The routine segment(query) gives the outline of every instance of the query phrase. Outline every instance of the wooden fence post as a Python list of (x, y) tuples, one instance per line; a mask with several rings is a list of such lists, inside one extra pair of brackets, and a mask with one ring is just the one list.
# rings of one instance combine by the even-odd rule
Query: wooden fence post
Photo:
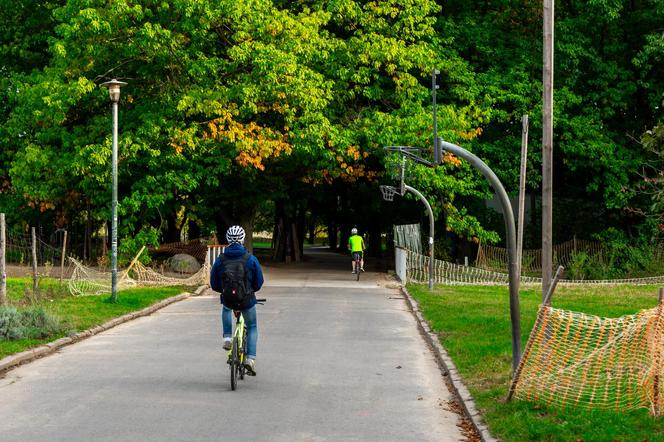
[(64, 233), (62, 248), (61, 262), (60, 283), (61, 284), (62, 284), (64, 273), (64, 265), (66, 253), (67, 234), (67, 230), (65, 230)]
[(5, 256), (6, 244), (5, 221), (5, 214), (0, 212), (0, 306), (8, 306), (6, 283), (6, 273)]
[(36, 231), (35, 227), (31, 227), (32, 245), (32, 265), (33, 287), (33, 294), (36, 294), (38, 285), (37, 278), (37, 252), (36, 235)]
[(518, 271), (516, 272), (520, 279), (522, 273), (523, 251), (524, 218), (525, 212), (525, 195), (526, 175), (528, 148), (528, 115), (522, 115), (522, 133), (520, 178), (519, 187), (518, 217), (517, 220), (517, 255), (516, 259)]

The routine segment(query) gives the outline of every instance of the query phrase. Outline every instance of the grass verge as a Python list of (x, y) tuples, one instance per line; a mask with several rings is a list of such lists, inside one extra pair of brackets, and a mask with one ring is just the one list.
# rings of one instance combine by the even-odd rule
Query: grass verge
[(20, 310), (32, 306), (41, 306), (50, 314), (57, 318), (63, 326), (63, 331), (42, 339), (0, 340), (0, 358), (51, 342), (62, 337), (94, 327), (112, 319), (134, 311), (140, 310), (167, 298), (174, 296), (188, 289), (180, 287), (142, 288), (124, 290), (118, 293), (117, 303), (109, 303), (109, 295), (73, 297), (69, 294), (65, 287), (61, 287), (57, 280), (44, 279), (40, 280), (39, 289), (36, 294), (31, 293), (32, 282), (30, 278), (8, 278), (7, 285), (10, 302)]
[[(466, 286), (436, 287), (430, 292), (425, 285), (408, 284), (408, 289), (419, 304), (424, 317), (439, 337), (466, 383), (493, 435), (505, 441), (543, 440), (548, 441), (664, 441), (664, 418), (654, 419), (646, 409), (621, 413), (578, 409), (559, 409), (542, 404), (519, 401), (505, 402), (511, 376), (511, 332), (509, 317), (509, 295), (507, 287)], [(600, 288), (573, 288), (557, 287), (552, 304), (556, 307), (606, 317), (617, 317), (655, 306), (657, 302), (657, 286), (617, 286)], [(534, 323), (541, 298), (540, 289), (522, 289), (520, 295), (522, 342), (524, 347)]]

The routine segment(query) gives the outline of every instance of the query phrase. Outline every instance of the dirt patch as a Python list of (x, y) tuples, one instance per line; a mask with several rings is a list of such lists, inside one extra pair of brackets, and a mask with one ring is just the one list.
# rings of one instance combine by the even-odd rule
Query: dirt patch
[[(6, 271), (7, 277), (32, 277), (32, 267), (23, 265), (14, 265), (10, 264), (6, 266)], [(60, 266), (37, 266), (37, 275), (40, 277), (47, 277), (60, 278)], [(64, 268), (64, 278), (68, 278), (73, 270), (67, 266)]]

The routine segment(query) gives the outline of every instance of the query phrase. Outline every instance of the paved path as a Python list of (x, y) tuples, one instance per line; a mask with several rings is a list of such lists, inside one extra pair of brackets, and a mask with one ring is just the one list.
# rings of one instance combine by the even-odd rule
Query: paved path
[(359, 283), (352, 278), (348, 260), (331, 254), (313, 253), (308, 263), (266, 268), (267, 284), (261, 293), (269, 302), (259, 308), (258, 377), (241, 380), (235, 393), (230, 390), (229, 373), (220, 346), (218, 297), (208, 294), (173, 304), (150, 316), (127, 323), (9, 372), (0, 382), (0, 441), (164, 441), (175, 440), (310, 441), (460, 441), (457, 416), (446, 409), (449, 393), (434, 360), (417, 331), (416, 325), (399, 294), (381, 274), (366, 272)]

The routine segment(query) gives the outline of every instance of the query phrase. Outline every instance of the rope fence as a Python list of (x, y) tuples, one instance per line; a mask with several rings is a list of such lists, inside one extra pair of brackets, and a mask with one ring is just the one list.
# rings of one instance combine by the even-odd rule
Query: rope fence
[[(5, 259), (8, 264), (25, 265), (30, 265), (32, 257), (32, 241), (31, 234), (15, 232), (10, 230), (6, 232)], [(54, 247), (47, 243), (38, 236), (36, 238), (36, 247), (37, 265), (43, 266), (48, 264), (55, 265), (59, 264), (62, 254), (62, 249)]]
[[(604, 248), (601, 242), (595, 241), (582, 240), (574, 238), (574, 239), (553, 246), (553, 257), (554, 269), (561, 265), (568, 269), (575, 255), (582, 252), (592, 256), (600, 255), (604, 252)], [(506, 271), (508, 264), (508, 250), (505, 248), (480, 244), (475, 265), (484, 269), (498, 271)], [(542, 249), (524, 249), (522, 256), (522, 270), (526, 272), (541, 273), (542, 267), (541, 259), (542, 253)]]
[[(192, 286), (200, 286), (208, 283), (210, 267), (206, 262), (198, 272), (186, 278), (177, 278), (164, 275), (144, 265), (136, 260), (133, 267), (118, 272), (117, 281), (119, 290), (135, 287)], [(68, 286), (71, 293), (76, 296), (85, 295), (99, 295), (111, 292), (111, 271), (102, 271), (86, 266), (74, 258), (69, 257), (73, 267), (72, 275), (68, 282)]]
[[(509, 274), (475, 267), (465, 266), (439, 260), (434, 260), (434, 283), (450, 285), (507, 285), (509, 281)], [(396, 259), (405, 263), (405, 274), (408, 281), (426, 283), (428, 279), (429, 257), (403, 248), (396, 248)], [(623, 279), (589, 280), (560, 279), (558, 285), (609, 285), (628, 284), (641, 285), (664, 284), (664, 275), (651, 277)], [(523, 276), (520, 279), (522, 285), (541, 285), (542, 279), (537, 277)], [(401, 266), (398, 262), (395, 266)]]

